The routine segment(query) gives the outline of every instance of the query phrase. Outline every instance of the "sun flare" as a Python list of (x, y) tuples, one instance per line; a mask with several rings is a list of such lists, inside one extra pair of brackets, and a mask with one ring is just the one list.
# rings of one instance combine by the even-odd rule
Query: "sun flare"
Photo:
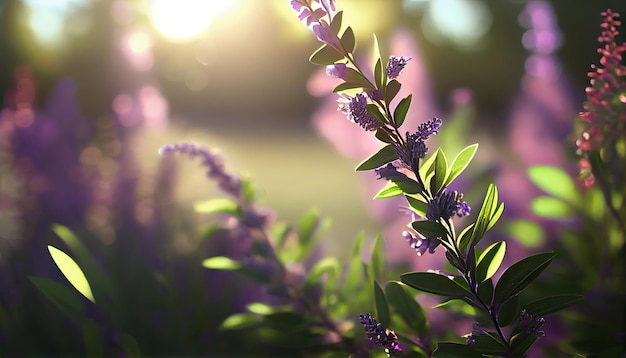
[(199, 34), (206, 30), (209, 26), (212, 19), (216, 16), (232, 8), (237, 0), (204, 1), (190, 0), (153, 0), (152, 5), (151, 14), (153, 22), (157, 29), (165, 36), (174, 40), (184, 40)]

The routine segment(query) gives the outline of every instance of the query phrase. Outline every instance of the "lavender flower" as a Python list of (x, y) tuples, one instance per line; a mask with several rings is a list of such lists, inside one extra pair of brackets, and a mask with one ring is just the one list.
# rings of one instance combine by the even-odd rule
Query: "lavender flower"
[(439, 244), (439, 240), (435, 238), (427, 237), (421, 237), (412, 233), (408, 231), (403, 231), (402, 234), (405, 239), (409, 242), (410, 247), (416, 251), (418, 256), (421, 256), (427, 251), (432, 254), (434, 253), (436, 248)]
[(426, 216), (428, 220), (433, 221), (443, 220), (445, 221), (450, 219), (455, 214), (460, 217), (470, 214), (471, 210), (468, 204), (463, 201), (463, 194), (459, 194), (457, 191), (449, 192), (444, 189), (436, 195), (434, 199), (427, 204)]
[(405, 67), (408, 62), (411, 58), (409, 57), (402, 57), (390, 56), (386, 69), (386, 72), (389, 79), (394, 79), (398, 77), (400, 73)]
[(442, 119), (435, 117), (434, 117), (426, 122), (422, 123), (418, 126), (417, 133), (423, 141), (427, 140), (431, 135), (436, 135), (438, 132), (442, 124)]
[(347, 80), (348, 72), (348, 68), (346, 64), (338, 63), (339, 64), (335, 64), (326, 66), (326, 74), (327, 76), (335, 78), (339, 78), (345, 81)]
[(433, 118), (419, 125), (416, 132), (412, 134), (406, 133), (406, 142), (403, 144), (394, 144), (398, 156), (403, 164), (417, 174), (419, 167), (419, 160), (425, 157), (428, 149), (424, 142), (432, 135), (437, 134), (442, 124), (442, 120), (438, 118)]
[(360, 93), (353, 97), (342, 94), (340, 94), (346, 102), (340, 104), (339, 108), (347, 117), (351, 121), (358, 124), (367, 131), (374, 131), (381, 127), (381, 122), (368, 111), (367, 104), (367, 97), (365, 93)]
[(364, 329), (369, 340), (374, 343), (378, 347), (384, 349), (386, 353), (391, 354), (397, 352), (401, 352), (402, 350), (398, 342), (398, 338), (393, 330), (386, 329), (374, 318), (368, 313), (366, 314), (359, 314), (359, 321), (364, 327)]
[[(329, 22), (323, 19), (327, 15), (331, 20), (333, 11), (335, 11), (334, 0), (290, 0), (290, 5), (292, 9), (296, 14), (301, 22), (315, 34), (318, 40), (334, 48), (339, 52), (344, 53), (343, 48), (337, 36), (330, 27)], [(321, 7), (313, 8), (313, 4), (321, 5)]]
[(525, 329), (526, 333), (534, 335), (538, 337), (542, 337), (546, 335), (543, 329), (545, 321), (543, 317), (535, 318), (524, 309), (520, 313), (519, 320), (519, 324)]
[(172, 145), (166, 145), (159, 149), (159, 154), (162, 156), (166, 156), (171, 154), (177, 152), (187, 155), (192, 158), (197, 157), (202, 157), (202, 164), (208, 168), (207, 174), (210, 178), (215, 179), (221, 189), (225, 192), (239, 199), (243, 198), (241, 179), (225, 171), (224, 165), (220, 157), (211, 152), (209, 149), (189, 143), (179, 143)]

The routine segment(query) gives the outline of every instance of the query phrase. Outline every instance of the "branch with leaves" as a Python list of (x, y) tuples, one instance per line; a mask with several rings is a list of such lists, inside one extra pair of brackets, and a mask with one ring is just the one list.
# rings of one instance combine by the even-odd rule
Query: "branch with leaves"
[[(340, 108), (349, 120), (359, 125), (366, 131), (375, 131), (375, 135), (385, 146), (358, 165), (357, 170), (374, 170), (379, 178), (387, 180), (387, 184), (375, 197), (384, 198), (403, 195), (415, 216), (422, 219), (413, 221), (403, 235), (418, 255), (434, 252), (439, 245), (444, 247), (446, 260), (457, 270), (456, 274), (447, 275), (437, 272), (412, 272), (401, 275), (402, 284), (429, 293), (441, 296), (448, 300), (461, 300), (476, 309), (474, 329), (466, 337), (466, 344), (439, 342), (436, 355), (459, 354), (470, 357), (484, 354), (510, 357), (523, 355), (538, 337), (543, 336), (543, 316), (577, 302), (580, 296), (559, 296), (545, 297), (532, 303), (522, 304), (518, 296), (550, 263), (556, 255), (550, 252), (537, 254), (523, 259), (506, 269), (496, 283), (493, 278), (500, 268), (506, 249), (506, 242), (497, 242), (480, 252), (478, 245), (485, 235), (497, 222), (504, 210), (504, 204), (499, 202), (497, 188), (493, 184), (488, 187), (482, 206), (475, 220), (457, 233), (452, 217), (469, 215), (471, 211), (461, 194), (447, 189), (470, 163), (476, 152), (478, 144), (466, 147), (449, 163), (445, 154), (440, 148), (426, 160), (428, 138), (438, 133), (442, 124), (442, 119), (433, 118), (421, 124), (414, 132), (408, 131), (403, 136), (401, 129), (411, 104), (411, 95), (401, 99), (395, 107), (391, 104), (402, 86), (397, 78), (410, 59), (403, 57), (390, 56), (384, 69), (377, 40), (374, 36), (374, 45), (378, 55), (373, 66), (373, 73), (364, 72), (358, 65), (354, 54), (356, 42), (353, 31), (349, 26), (342, 31), (342, 11), (336, 12), (334, 0), (291, 0), (290, 4), (300, 20), (311, 30), (323, 44), (310, 58), (310, 62), (326, 67), (327, 74), (344, 80), (333, 91), (340, 93)], [(400, 345), (396, 334), (387, 328), (390, 322), (385, 294), (378, 288), (375, 295), (379, 323), (369, 315), (359, 317), (370, 340), (391, 355), (409, 352), (425, 354), (423, 347), (409, 340), (404, 348)], [(351, 96), (345, 92), (362, 90)]]

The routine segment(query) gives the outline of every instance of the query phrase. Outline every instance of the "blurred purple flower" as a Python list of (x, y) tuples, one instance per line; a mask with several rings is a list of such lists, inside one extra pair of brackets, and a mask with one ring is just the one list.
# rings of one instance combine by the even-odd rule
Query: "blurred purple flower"
[(521, 310), (519, 317), (519, 324), (525, 329), (526, 333), (534, 335), (538, 337), (542, 337), (545, 336), (545, 331), (543, 330), (545, 321), (543, 317), (535, 318), (525, 310)]
[(386, 69), (386, 72), (389, 79), (394, 79), (398, 77), (400, 73), (405, 67), (408, 62), (412, 58), (408, 57), (402, 57), (390, 56)]
[(220, 157), (209, 150), (209, 149), (189, 143), (178, 143), (180, 144), (166, 145), (159, 149), (159, 154), (162, 156), (166, 156), (176, 152), (187, 155), (192, 158), (196, 157), (200, 157), (204, 166), (208, 168), (207, 175), (218, 183), (218, 186), (225, 192), (239, 199), (243, 198), (241, 179), (229, 173), (225, 170), (224, 165)]

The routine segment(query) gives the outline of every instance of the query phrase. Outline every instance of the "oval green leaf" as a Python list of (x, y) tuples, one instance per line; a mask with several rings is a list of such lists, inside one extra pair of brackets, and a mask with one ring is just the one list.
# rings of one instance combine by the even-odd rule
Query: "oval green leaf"
[(309, 59), (311, 63), (323, 66), (331, 65), (344, 58), (344, 56), (338, 52), (333, 48), (327, 45), (324, 45), (314, 52)]
[(412, 96), (411, 94), (410, 94), (399, 102), (394, 111), (394, 119), (395, 127), (398, 128), (404, 123), (407, 114), (410, 107)]
[(385, 294), (389, 306), (393, 308), (394, 312), (399, 315), (406, 324), (419, 336), (423, 335), (427, 332), (428, 323), (426, 316), (422, 307), (408, 291), (406, 285), (400, 282), (394, 281), (387, 282), (385, 289)]
[(457, 155), (454, 159), (450, 168), (450, 172), (443, 186), (447, 186), (466, 169), (469, 164), (473, 158), (477, 150), (479, 145), (476, 143), (465, 148), (460, 152)]
[(547, 193), (559, 198), (573, 202), (577, 200), (578, 194), (574, 181), (571, 178), (566, 172), (559, 168), (550, 166), (533, 166), (528, 171), (528, 176), (533, 183), (539, 188)]
[(78, 265), (70, 256), (53, 246), (48, 245), (48, 249), (51, 256), (57, 266), (69, 282), (84, 296), (92, 302), (95, 303), (95, 299), (88, 281), (83, 272)]
[(555, 296), (545, 297), (531, 303), (526, 306), (525, 308), (528, 313), (536, 317), (540, 317), (555, 312), (564, 308), (582, 301), (583, 296), (579, 295), (557, 295)]
[(503, 274), (496, 285), (494, 301), (497, 303), (502, 303), (516, 295), (536, 278), (549, 264), (556, 256), (556, 253), (548, 252), (530, 256), (517, 262), (507, 269)]
[(238, 270), (243, 266), (238, 262), (227, 257), (219, 256), (214, 257), (203, 260), (202, 266), (209, 269), (228, 270)]
[(506, 250), (506, 243), (503, 241), (499, 241), (489, 246), (479, 257), (476, 269), (476, 274), (478, 282), (482, 282), (492, 277), (496, 273), (500, 266), (504, 258)]
[(397, 153), (393, 145), (390, 144), (385, 146), (380, 149), (375, 153), (368, 158), (363, 161), (357, 166), (355, 170), (358, 171), (370, 170), (378, 168), (388, 163), (397, 159), (398, 157)]
[(233, 200), (226, 198), (217, 198), (199, 202), (194, 204), (194, 210), (199, 213), (205, 214), (226, 213), (224, 214), (236, 215), (239, 210), (238, 204)]
[(572, 212), (572, 208), (567, 204), (561, 200), (553, 197), (545, 196), (541, 196), (534, 199), (531, 203), (531, 208), (534, 213), (539, 216), (547, 218), (567, 218), (571, 216)]
[(401, 275), (401, 281), (407, 285), (418, 290), (438, 295), (456, 297), (464, 297), (470, 295), (470, 293), (446, 276), (431, 272), (413, 272), (411, 273), (406, 273)]
[(354, 33), (351, 27), (348, 26), (344, 32), (340, 39), (340, 41), (347, 53), (351, 53), (354, 51), (356, 44)]
[(390, 326), (390, 316), (388, 304), (386, 299), (385, 294), (380, 286), (377, 281), (374, 281), (373, 287), (374, 289), (374, 293), (376, 313), (376, 318), (383, 326), (388, 327)]
[(238, 313), (230, 316), (223, 321), (219, 329), (228, 330), (241, 329), (250, 327), (255, 326), (261, 323), (263, 319), (262, 316), (250, 313)]
[(411, 223), (412, 228), (425, 237), (440, 237), (444, 238), (447, 236), (447, 232), (445, 228), (439, 223), (427, 220), (420, 221), (415, 221)]

